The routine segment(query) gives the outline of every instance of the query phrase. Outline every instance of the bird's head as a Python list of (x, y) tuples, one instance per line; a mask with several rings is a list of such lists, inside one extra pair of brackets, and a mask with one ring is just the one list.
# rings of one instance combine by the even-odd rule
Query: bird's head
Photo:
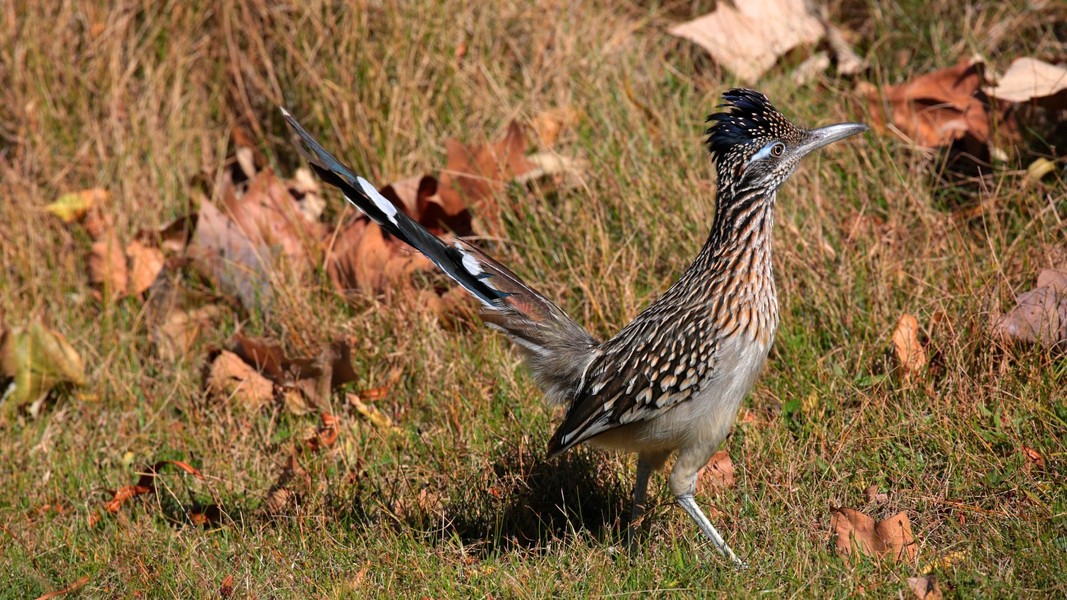
[(718, 107), (724, 110), (708, 116), (707, 145), (714, 158), (718, 175), (720, 188), (760, 188), (773, 192), (791, 175), (802, 158), (813, 151), (834, 142), (867, 130), (868, 126), (857, 123), (845, 123), (808, 130), (791, 123), (761, 93), (745, 89), (732, 89), (723, 94), (725, 102)]

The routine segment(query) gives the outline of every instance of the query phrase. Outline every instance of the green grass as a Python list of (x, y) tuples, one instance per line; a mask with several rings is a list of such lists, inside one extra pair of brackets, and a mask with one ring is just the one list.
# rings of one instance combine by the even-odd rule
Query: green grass
[[(508, 188), (508, 238), (488, 248), (602, 338), (615, 332), (680, 274), (704, 240), (714, 212), (714, 175), (702, 144), (703, 118), (736, 80), (666, 28), (708, 9), (700, 3), (504, 3), (493, 11), (435, 2), (362, 6), (171, 3), (132, 2), (113, 9), (82, 3), (25, 3), (0, 22), (0, 257), (0, 321), (12, 328), (39, 314), (69, 339), (87, 363), (88, 386), (59, 394), (36, 419), (17, 411), (0, 424), (0, 597), (32, 597), (88, 576), (83, 596), (216, 597), (227, 575), (237, 597), (521, 597), (668, 594), (723, 596), (908, 596), (906, 579), (930, 569), (949, 597), (1063, 596), (1067, 550), (1067, 361), (1043, 350), (999, 347), (989, 336), (991, 317), (1032, 285), (1039, 269), (1067, 262), (1067, 191), (1061, 169), (1042, 183), (1025, 182), (1026, 149), (1010, 148), (1011, 162), (962, 195), (962, 202), (993, 207), (972, 220), (955, 219), (936, 180), (939, 162), (873, 133), (810, 158), (779, 194), (774, 249), (782, 322), (767, 371), (745, 405), (757, 421), (740, 424), (725, 445), (739, 471), (736, 488), (701, 493), (700, 501), (721, 511), (712, 521), (753, 568), (736, 572), (710, 548), (668, 495), (662, 475), (652, 479), (657, 504), (638, 552), (619, 553), (632, 481), (633, 459), (582, 449), (548, 462), (543, 451), (557, 417), (547, 408), (506, 340), (468, 320), (444, 321), (406, 299), (340, 298), (324, 275), (278, 285), (272, 311), (248, 313), (229, 303), (224, 322), (178, 362), (163, 360), (148, 337), (152, 326), (139, 299), (106, 304), (93, 299), (83, 265), (89, 241), (81, 230), (44, 217), (40, 209), (63, 192), (98, 186), (109, 188), (117, 231), (131, 233), (187, 213), (200, 181), (215, 182), (231, 147), (232, 126), (247, 128), (280, 174), (300, 164), (276, 107), (284, 104), (349, 164), (380, 184), (442, 167), (445, 138), (483, 143), (546, 109), (570, 105), (584, 115), (556, 149), (587, 164), (577, 187), (553, 195)], [(317, 415), (294, 416), (275, 406), (254, 414), (203, 392), (201, 369), (209, 351), (238, 330), (308, 349), (345, 335), (354, 340), (355, 392), (395, 382), (377, 406), (398, 424), (394, 432), (378, 430), (334, 397), (342, 425), (338, 444), (324, 453), (298, 455), (303, 474), (290, 485), (300, 503), (275, 516), (263, 509), (293, 446), (318, 424)], [(1024, 4), (974, 3), (968, 11), (946, 2), (830, 2), (830, 17), (855, 31), (874, 84), (897, 83), (980, 51), (1000, 71), (1018, 56), (1062, 57), (1063, 11), (1028, 12)], [(906, 511), (920, 547), (914, 562), (843, 561), (832, 550), (830, 509), (851, 506), (879, 518)], [(780, 68), (757, 85), (790, 117), (809, 126), (866, 118), (849, 82), (832, 78), (798, 89)], [(897, 370), (890, 339), (896, 320), (905, 312), (917, 315), (932, 358), (929, 373), (908, 381)], [(202, 482), (171, 468), (159, 476), (158, 490), (89, 525), (116, 488), (136, 482), (139, 468), (166, 459), (187, 461), (206, 475)], [(206, 529), (189, 523), (190, 508), (220, 506), (222, 522)], [(890, 494), (884, 505), (868, 504), (863, 491), (871, 484)], [(1020, 447), (1034, 448), (1047, 460), (1043, 469), (1028, 463)], [(851, 231), (855, 215), (877, 218), (880, 224)], [(329, 223), (341, 215), (341, 197), (330, 193)], [(186, 277), (181, 283), (209, 299), (212, 291)]]

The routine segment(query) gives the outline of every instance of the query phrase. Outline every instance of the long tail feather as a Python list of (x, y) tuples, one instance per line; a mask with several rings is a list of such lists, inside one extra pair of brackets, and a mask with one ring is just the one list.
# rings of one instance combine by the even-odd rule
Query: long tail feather
[(481, 302), (487, 324), (506, 333), (523, 352), (535, 378), (544, 390), (549, 403), (566, 403), (570, 401), (599, 343), (557, 306), (525, 283), (514, 273), (475, 247), (461, 240), (448, 245), (399, 210), (364, 178), (356, 175), (327, 151), (283, 108), (284, 118), (306, 147), (302, 153), (310, 165), (324, 181), (340, 189), (348, 200), (389, 233), (419, 251)]

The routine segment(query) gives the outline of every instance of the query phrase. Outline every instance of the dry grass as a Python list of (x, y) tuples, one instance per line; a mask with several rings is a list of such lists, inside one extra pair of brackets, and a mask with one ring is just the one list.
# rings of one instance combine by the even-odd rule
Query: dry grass
[[(956, 220), (937, 181), (939, 161), (874, 134), (810, 160), (779, 195), (775, 252), (783, 322), (768, 371), (746, 405), (758, 421), (740, 425), (726, 446), (741, 471), (737, 488), (703, 496), (723, 513), (712, 519), (754, 568), (741, 574), (718, 558), (654, 479), (660, 503), (641, 550), (631, 558), (615, 554), (632, 477), (629, 459), (582, 450), (546, 463), (542, 451), (554, 420), (504, 339), (466, 323), (446, 323), (408, 303), (344, 302), (322, 276), (307, 285), (277, 285), (279, 301), (268, 314), (229, 310), (225, 324), (176, 364), (156, 355), (140, 301), (94, 301), (83, 269), (88, 237), (43, 216), (40, 208), (63, 192), (97, 186), (109, 188), (119, 231), (154, 227), (188, 211), (195, 192), (218, 181), (235, 126), (245, 127), (282, 174), (299, 163), (275, 107), (284, 105), (358, 170), (380, 183), (440, 168), (446, 137), (484, 142), (546, 109), (571, 105), (584, 115), (558, 149), (589, 164), (578, 187), (560, 195), (508, 190), (509, 238), (491, 250), (600, 336), (614, 332), (679, 274), (704, 239), (713, 214), (713, 174), (701, 145), (702, 118), (734, 82), (694, 48), (665, 34), (667, 26), (703, 12), (702, 3), (501, 3), (492, 10), (448, 2), (277, 5), (259, 1), (210, 5), (130, 1), (115, 4), (7, 2), (0, 9), (0, 257), (0, 320), (12, 327), (40, 314), (69, 338), (87, 361), (90, 383), (79, 395), (62, 394), (36, 420), (18, 412), (0, 426), (4, 550), (0, 556), (4, 596), (31, 597), (87, 575), (86, 596), (215, 596), (227, 575), (240, 596), (577, 596), (677, 590), (735, 595), (907, 595), (904, 579), (931, 568), (949, 593), (962, 596), (1062, 596), (1067, 502), (1067, 362), (1042, 351), (998, 349), (987, 335), (990, 316), (1031, 284), (1038, 270), (1067, 260), (1067, 190), (1061, 172), (1041, 184), (1024, 183), (1025, 152), (967, 190), (961, 201), (991, 207), (975, 219)], [(318, 422), (274, 409), (255, 414), (205, 397), (200, 372), (207, 350), (238, 330), (277, 337), (298, 350), (344, 335), (354, 338), (359, 391), (397, 380), (379, 407), (399, 423), (397, 432), (384, 433), (338, 406), (344, 424), (335, 450), (300, 457), (299, 508), (268, 518), (261, 510), (292, 445)], [(894, 83), (979, 51), (1001, 69), (1020, 54), (1063, 58), (1064, 14), (1009, 5), (903, 2), (830, 2), (831, 17), (858, 31), (876, 83)], [(921, 545), (914, 564), (844, 563), (828, 543), (830, 508), (855, 506), (880, 517), (907, 510)], [(780, 69), (758, 85), (788, 115), (809, 126), (860, 117), (846, 80), (797, 89)], [(88, 520), (118, 487), (134, 482), (138, 466), (165, 459), (193, 462), (207, 477), (203, 482), (167, 471), (155, 493), (90, 527)], [(903, 312), (917, 314), (933, 358), (928, 375), (905, 381), (889, 356), (892, 327)], [(205, 529), (188, 524), (188, 509), (209, 504), (222, 508), (222, 525)], [(890, 493), (888, 504), (867, 505), (863, 490), (873, 484)], [(1027, 463), (1023, 444), (1046, 457), (1044, 469)], [(343, 206), (332, 195), (329, 222), (337, 222)]]

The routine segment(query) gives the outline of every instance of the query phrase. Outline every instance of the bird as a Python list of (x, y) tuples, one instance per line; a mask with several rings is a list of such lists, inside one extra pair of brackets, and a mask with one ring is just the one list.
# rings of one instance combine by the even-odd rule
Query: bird
[(322, 147), (284, 107), (281, 114), (303, 146), (297, 146), (319, 178), (342, 191), (345, 198), (391, 235), (418, 250), (480, 302), (483, 322), (507, 335), (515, 344), (550, 406), (565, 406), (565, 416), (547, 444), (549, 458), (582, 444), (638, 455), (628, 537), (631, 541), (634, 525), (646, 511), (649, 478), (675, 456), (667, 484), (676, 502), (724, 557), (740, 567), (748, 566), (724, 540), (694, 499), (698, 475), (730, 432), (740, 406), (764, 368), (780, 320), (772, 266), (772, 232), (777, 191), (808, 153), (869, 129), (863, 123), (841, 123), (808, 130), (792, 123), (759, 91), (737, 88), (723, 92), (723, 101), (707, 119), (706, 144), (717, 175), (715, 212), (705, 244), (676, 282), (609, 340), (600, 340), (502, 264), (464, 239), (441, 240), (399, 210), (362, 176), (357, 175)]

